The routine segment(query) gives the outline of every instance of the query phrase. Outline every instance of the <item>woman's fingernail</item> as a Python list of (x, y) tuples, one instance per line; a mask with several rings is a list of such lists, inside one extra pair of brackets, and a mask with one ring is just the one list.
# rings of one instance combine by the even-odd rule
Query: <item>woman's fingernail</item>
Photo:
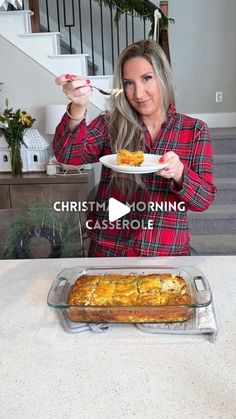
[(160, 163), (163, 163), (164, 162), (164, 158), (162, 156), (159, 160)]
[(71, 77), (71, 75), (70, 74), (66, 74), (65, 77), (66, 79), (70, 79)]
[(86, 82), (86, 84), (90, 84), (91, 83), (90, 80), (87, 79)]

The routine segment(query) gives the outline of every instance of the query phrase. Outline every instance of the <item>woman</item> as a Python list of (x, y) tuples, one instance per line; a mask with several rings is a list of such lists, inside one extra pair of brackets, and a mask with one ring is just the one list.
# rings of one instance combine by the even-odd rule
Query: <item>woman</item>
[(186, 211), (205, 211), (213, 201), (216, 189), (212, 183), (212, 150), (207, 127), (204, 122), (176, 113), (174, 106), (174, 91), (169, 64), (162, 49), (153, 41), (145, 40), (133, 44), (126, 48), (119, 58), (114, 79), (114, 88), (122, 88), (123, 92), (116, 97), (112, 96), (110, 111), (99, 116), (87, 126), (85, 119), (89, 98), (92, 93), (89, 80), (74, 76), (68, 81), (68, 75), (61, 76), (55, 81), (63, 87), (64, 92), (71, 101), (67, 110), (56, 130), (54, 141), (54, 153), (59, 162), (76, 165), (97, 162), (101, 156), (115, 153), (122, 148), (132, 151), (142, 150), (146, 153), (162, 155), (161, 160), (169, 165), (157, 173), (140, 175), (122, 175), (103, 166), (96, 199), (99, 204), (106, 202), (112, 197), (131, 206), (131, 212), (122, 219), (121, 225), (103, 222), (108, 220), (108, 213), (97, 208), (89, 215), (89, 235), (91, 240), (89, 256), (147, 256), (190, 255), (190, 242)]

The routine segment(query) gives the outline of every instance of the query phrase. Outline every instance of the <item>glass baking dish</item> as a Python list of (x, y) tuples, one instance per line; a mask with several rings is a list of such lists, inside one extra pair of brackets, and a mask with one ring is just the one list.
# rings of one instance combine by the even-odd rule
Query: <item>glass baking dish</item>
[[(204, 274), (197, 268), (193, 266), (185, 267), (174, 267), (170, 266), (152, 267), (137, 267), (131, 266), (123, 268), (99, 267), (82, 267), (67, 268), (63, 270), (58, 274), (49, 291), (47, 301), (49, 306), (63, 311), (68, 317), (72, 321), (89, 323), (104, 322), (140, 323), (181, 322), (188, 320), (191, 316), (195, 308), (203, 307), (209, 305), (212, 298), (210, 286)], [(187, 288), (187, 292), (191, 297), (191, 303), (178, 305), (143, 305), (127, 306), (121, 305), (107, 306), (71, 305), (67, 304), (68, 294), (75, 281), (83, 275), (124, 274), (134, 274), (141, 275), (167, 273), (180, 276), (185, 280)]]

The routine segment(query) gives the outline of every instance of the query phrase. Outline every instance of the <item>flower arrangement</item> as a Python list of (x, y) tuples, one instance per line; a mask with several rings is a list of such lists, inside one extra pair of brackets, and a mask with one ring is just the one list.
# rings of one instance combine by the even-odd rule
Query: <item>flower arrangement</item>
[(22, 163), (20, 153), (20, 149), (22, 144), (24, 144), (23, 136), (26, 129), (30, 128), (33, 124), (35, 120), (28, 112), (18, 109), (15, 111), (11, 108), (8, 107), (8, 99), (5, 100), (6, 108), (0, 116), (0, 132), (5, 138), (8, 144), (11, 151), (11, 157), (12, 169), (13, 175), (17, 175), (22, 173)]

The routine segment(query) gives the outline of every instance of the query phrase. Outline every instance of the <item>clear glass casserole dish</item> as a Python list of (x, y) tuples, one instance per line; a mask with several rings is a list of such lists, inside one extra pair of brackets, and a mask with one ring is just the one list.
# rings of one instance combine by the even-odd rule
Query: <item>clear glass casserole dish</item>
[[(48, 306), (64, 311), (70, 320), (78, 322), (94, 323), (99, 322), (145, 323), (168, 322), (182, 322), (188, 320), (191, 316), (195, 308), (203, 307), (209, 305), (212, 299), (210, 286), (204, 274), (197, 268), (193, 266), (185, 267), (173, 267), (169, 266), (155, 267), (136, 267), (132, 266), (121, 268), (99, 267), (99, 268), (82, 266), (63, 270), (58, 274), (49, 291), (47, 300)], [(165, 303), (145, 303), (145, 298), (140, 304), (132, 303), (133, 305), (119, 304), (119, 298), (114, 305), (96, 305), (96, 300), (91, 304), (67, 303), (71, 295), (77, 287), (81, 288), (82, 281), (87, 277), (96, 278), (96, 284), (100, 283), (100, 288), (109, 282), (109, 277), (112, 282), (122, 279), (123, 283), (127, 280), (135, 284), (138, 283), (149, 289), (144, 289), (144, 295), (147, 301), (159, 292), (159, 294), (168, 296), (170, 289), (171, 278), (176, 278), (181, 284), (185, 283), (186, 287), (178, 288), (183, 290), (175, 299), (171, 298)], [(165, 281), (161, 280), (165, 288), (160, 292), (147, 285), (147, 281), (150, 277), (156, 281), (160, 278), (164, 278), (169, 275), (170, 280)], [(181, 293), (185, 293), (188, 298), (182, 298)]]

